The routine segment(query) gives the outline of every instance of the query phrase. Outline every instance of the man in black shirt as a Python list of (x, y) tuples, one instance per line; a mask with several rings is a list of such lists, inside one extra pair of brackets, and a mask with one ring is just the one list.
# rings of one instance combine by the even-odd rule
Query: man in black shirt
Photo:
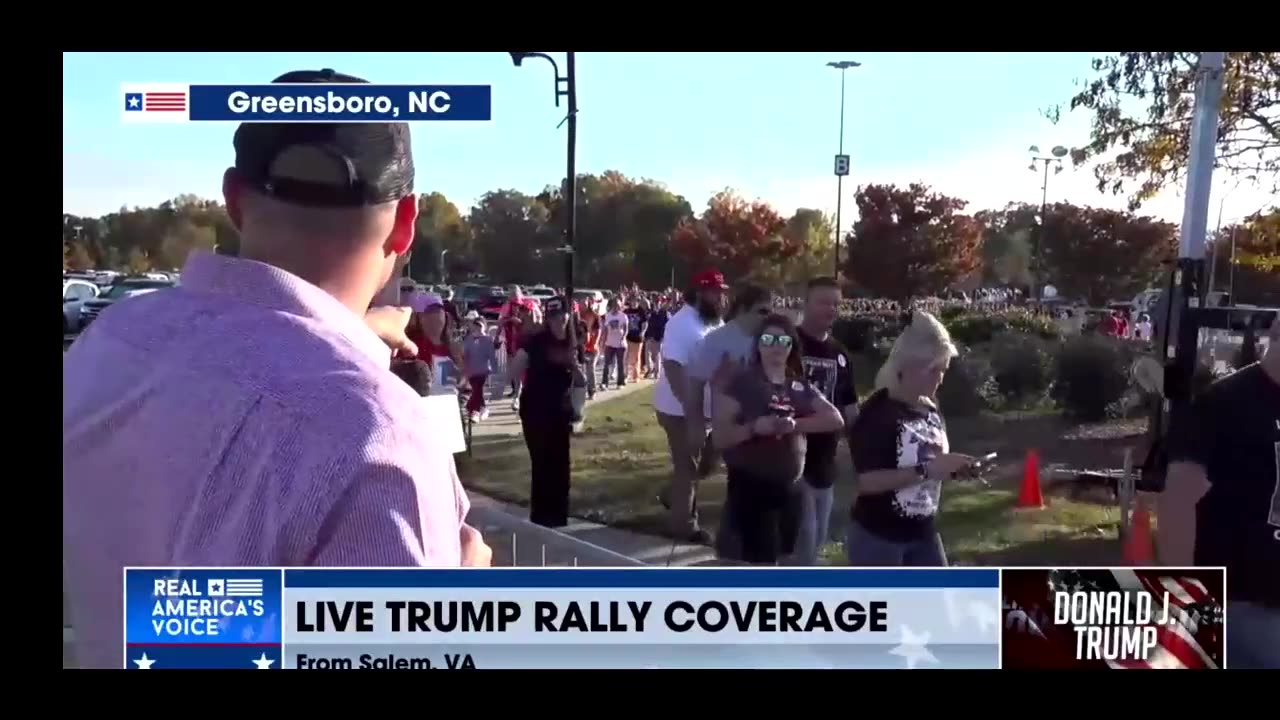
[(1228, 665), (1233, 668), (1280, 668), (1280, 348), (1280, 319), (1271, 324), (1268, 351), (1264, 359), (1212, 384), (1185, 413), (1173, 418), (1168, 441), (1170, 463), (1165, 490), (1159, 498), (1157, 531), (1160, 562), (1171, 566), (1225, 566), (1227, 570), (1227, 625)]
[[(803, 367), (808, 381), (843, 414), (846, 426), (852, 421), (858, 399), (852, 374), (850, 352), (829, 333), (838, 315), (841, 294), (839, 285), (833, 278), (821, 277), (809, 281), (802, 318), (798, 327)], [(797, 564), (812, 565), (816, 563), (818, 550), (827, 539), (832, 506), (836, 467), (836, 455), (840, 432), (810, 434), (805, 456), (803, 477), (800, 482), (798, 535), (795, 546), (794, 560)]]

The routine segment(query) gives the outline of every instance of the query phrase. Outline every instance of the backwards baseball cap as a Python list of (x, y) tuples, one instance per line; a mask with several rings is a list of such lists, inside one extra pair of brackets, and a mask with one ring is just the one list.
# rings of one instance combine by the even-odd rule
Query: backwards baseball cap
[(722, 273), (714, 269), (708, 269), (695, 274), (692, 279), (694, 288), (701, 290), (708, 289), (716, 289), (723, 290), (728, 288)]
[[(414, 174), (409, 127), (404, 123), (242, 123), (234, 134), (235, 166), (244, 182), (258, 192), (286, 203), (314, 207), (359, 207), (395, 201), (413, 193)], [(293, 84), (368, 84), (366, 80), (324, 69), (296, 71), (281, 75), (272, 83)]]

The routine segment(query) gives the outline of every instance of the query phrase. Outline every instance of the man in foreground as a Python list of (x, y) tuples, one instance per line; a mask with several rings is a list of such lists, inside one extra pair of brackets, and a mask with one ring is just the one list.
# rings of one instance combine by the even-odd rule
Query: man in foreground
[[(120, 667), (122, 570), (123, 566), (487, 566), (490, 553), (476, 531), (463, 524), (470, 504), (458, 481), (450, 451), (431, 433), (418, 395), (390, 371), (390, 344), (404, 344), (402, 334), (388, 328), (401, 311), (379, 312), (366, 324), (366, 311), (412, 243), (416, 208), (409, 131), (405, 124), (243, 124), (235, 134), (236, 165), (225, 173), (223, 185), (228, 214), (242, 236), (240, 258), (195, 253), (184, 266), (182, 287), (123, 301), (104, 314), (67, 353), (64, 368), (64, 549), (71, 608), (83, 667)], [(289, 73), (276, 82), (365, 82), (327, 70)]]
[(1185, 413), (1172, 419), (1168, 441), (1170, 463), (1164, 492), (1160, 494), (1157, 521), (1159, 559), (1163, 564), (1177, 566), (1225, 566), (1227, 573), (1227, 631), (1228, 663), (1231, 668), (1280, 668), (1280, 319), (1270, 327), (1269, 347), (1264, 359), (1212, 384)]

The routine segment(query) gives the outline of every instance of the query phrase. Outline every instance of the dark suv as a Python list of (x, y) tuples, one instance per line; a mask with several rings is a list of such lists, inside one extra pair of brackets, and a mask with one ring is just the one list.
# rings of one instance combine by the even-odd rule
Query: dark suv
[(81, 308), (81, 328), (85, 327), (99, 316), (104, 309), (119, 300), (134, 294), (175, 287), (176, 283), (171, 280), (161, 280), (141, 277), (119, 279), (106, 289), (97, 298), (85, 301)]

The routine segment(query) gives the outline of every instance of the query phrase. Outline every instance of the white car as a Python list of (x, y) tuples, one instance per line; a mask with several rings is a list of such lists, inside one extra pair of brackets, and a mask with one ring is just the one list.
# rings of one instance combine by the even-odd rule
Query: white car
[(64, 325), (63, 329), (64, 335), (78, 331), (81, 323), (81, 309), (85, 301), (98, 297), (100, 288), (92, 281), (80, 279), (64, 279)]

